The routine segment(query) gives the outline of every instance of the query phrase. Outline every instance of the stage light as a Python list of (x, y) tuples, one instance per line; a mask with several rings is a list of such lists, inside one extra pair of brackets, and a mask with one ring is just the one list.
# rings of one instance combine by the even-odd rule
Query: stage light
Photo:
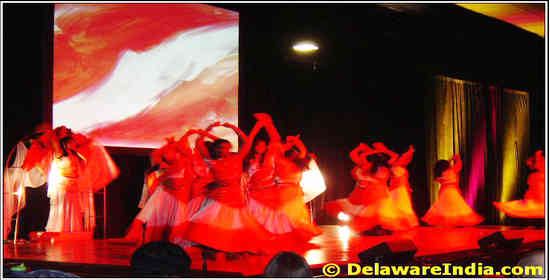
[(340, 221), (347, 222), (351, 219), (350, 216), (342, 212), (339, 212), (337, 216), (337, 217)]
[(309, 41), (303, 41), (295, 44), (293, 47), (294, 50), (301, 53), (311, 53), (317, 51), (319, 48), (315, 42)]
[(308, 170), (302, 173), (302, 178), (300, 182), (300, 187), (301, 185), (304, 195), (303, 199), (306, 203), (310, 201), (319, 195), (323, 193), (326, 189), (326, 185), (324, 181), (324, 178), (317, 165), (315, 160), (311, 160), (309, 164)]
[(23, 189), (21, 186), (15, 194), (16, 196), (20, 198), (23, 194)]

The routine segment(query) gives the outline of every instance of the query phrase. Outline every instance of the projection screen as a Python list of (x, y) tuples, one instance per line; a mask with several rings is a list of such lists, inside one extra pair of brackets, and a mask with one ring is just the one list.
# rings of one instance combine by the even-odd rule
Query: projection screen
[[(55, 4), (53, 98), (53, 127), (64, 125), (73, 130), (95, 138), (104, 146), (147, 148), (157, 148), (165, 143), (165, 138), (173, 136), (178, 138), (191, 128), (203, 128), (215, 121), (228, 122), (238, 125), (238, 66), (239, 16), (237, 12), (201, 4)], [(214, 133), (231, 141), (236, 148), (237, 137), (228, 128), (217, 128)]]

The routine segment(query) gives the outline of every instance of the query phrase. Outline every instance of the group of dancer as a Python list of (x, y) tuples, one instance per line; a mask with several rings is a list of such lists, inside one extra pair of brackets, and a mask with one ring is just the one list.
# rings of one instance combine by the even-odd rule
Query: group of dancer
[[(326, 204), (325, 208), (330, 215), (337, 217), (343, 213), (349, 216), (351, 220), (350, 225), (355, 231), (374, 235), (388, 234), (394, 231), (407, 230), (419, 225), (419, 221), (413, 207), (410, 194), (412, 190), (410, 186), (408, 172), (406, 168), (412, 159), (414, 149), (411, 145), (408, 151), (400, 155), (390, 150), (384, 144), (377, 142), (370, 146), (362, 143), (349, 154), (356, 166), (351, 173), (352, 177), (356, 182), (355, 188), (347, 198), (335, 200)], [(436, 180), (440, 185), (438, 198), (421, 220), (432, 226), (472, 226), (482, 223), (484, 218), (475, 212), (466, 202), (461, 193), (459, 182), (460, 172), (462, 168), (462, 162), (459, 155), (455, 155), (449, 160), (439, 160), (434, 167)], [(544, 158), (541, 151), (537, 151), (532, 157), (527, 160), (527, 164), (534, 172), (529, 175), (528, 182), (529, 187), (524, 199), (505, 202), (493, 202), (499, 210), (512, 217), (521, 218), (545, 218), (545, 183)]]
[[(301, 177), (311, 159), (304, 144), (298, 136), (289, 136), (283, 141), (268, 114), (254, 114), (257, 121), (249, 136), (232, 124), (215, 122), (205, 130), (195, 129), (190, 130), (176, 142), (174, 138), (151, 155), (154, 168), (147, 171), (144, 192), (152, 195), (143, 195), (142, 209), (130, 227), (126, 239), (137, 240), (144, 236), (144, 242), (168, 241), (184, 247), (199, 245), (212, 257), (217, 252), (225, 252), (230, 258), (237, 257), (242, 253), (260, 254), (295, 248), (302, 245), (321, 232), (312, 220), (303, 198), (304, 194), (300, 186)], [(211, 130), (219, 125), (235, 130), (243, 143), (238, 152), (231, 152), (231, 142), (211, 134)], [(262, 128), (266, 130), (269, 141), (254, 140)], [(189, 137), (194, 134), (199, 134), (193, 149), (189, 142)]]
[[(258, 254), (276, 252), (286, 249), (294, 251), (322, 232), (313, 220), (307, 207), (301, 183), (302, 176), (314, 159), (298, 136), (288, 136), (283, 140), (268, 114), (259, 113), (254, 115), (257, 121), (248, 135), (232, 124), (216, 122), (206, 128), (189, 130), (178, 140), (172, 138), (163, 146), (151, 154), (152, 167), (146, 171), (139, 213), (129, 228), (124, 240), (147, 242), (168, 241), (184, 247), (200, 246), (208, 257), (215, 258), (217, 252), (224, 252), (228, 258), (237, 258), (245, 253)], [(65, 127), (45, 130), (33, 138), (27, 153), (24, 146), (18, 154), (18, 168), (27, 172), (11, 172), (5, 188), (15, 189), (17, 185), (29, 184), (31, 171), (39, 170), (40, 183), (47, 179), (51, 209), (46, 230), (54, 232), (92, 232), (95, 225), (93, 193), (106, 186), (118, 176), (118, 169), (103, 147), (82, 134), (76, 133)], [(362, 143), (349, 154), (355, 166), (350, 174), (357, 184), (349, 197), (326, 203), (325, 208), (329, 215), (337, 216), (343, 213), (351, 217), (350, 227), (357, 232), (379, 234), (408, 230), (421, 224), (413, 208), (407, 167), (413, 158), (414, 146), (400, 155), (379, 142), (369, 145)], [(462, 162), (458, 154), (449, 159), (436, 162), (435, 171), (436, 180), (441, 185), (437, 200), (420, 220), (431, 226), (474, 226), (485, 220), (465, 202), (460, 190), (459, 180)], [(513, 217), (544, 218), (545, 167), (543, 153), (539, 151), (526, 162), (533, 171), (528, 180), (529, 189), (523, 200), (494, 203), (499, 210)], [(211, 134), (212, 129), (221, 126), (232, 129), (243, 142), (238, 152), (231, 152), (231, 142)], [(260, 139), (256, 137), (263, 128), (269, 139)], [(193, 146), (190, 142), (191, 135), (198, 135)]]

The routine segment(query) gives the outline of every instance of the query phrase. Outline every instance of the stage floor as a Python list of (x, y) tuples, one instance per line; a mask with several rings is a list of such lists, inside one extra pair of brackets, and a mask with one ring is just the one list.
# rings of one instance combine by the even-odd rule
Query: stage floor
[[(455, 228), (431, 227), (419, 227), (406, 232), (401, 232), (386, 236), (362, 236), (350, 231), (346, 226), (321, 226), (323, 233), (312, 240), (308, 245), (301, 248), (296, 248), (296, 252), (303, 255), (313, 269), (320, 269), (324, 264), (331, 263), (342, 264), (352, 262), (359, 262), (358, 253), (383, 242), (411, 239), (418, 249), (415, 257), (442, 255), (449, 253), (479, 249), (478, 240), (498, 231), (502, 231), (505, 238), (524, 238), (523, 243), (527, 243), (544, 240), (546, 235), (543, 229), (510, 227), (498, 226), (486, 226)], [(92, 240), (90, 241), (77, 241), (25, 242), (16, 244), (8, 241), (4, 241), (3, 252), (4, 262), (21, 262), (49, 264), (75, 266), (88, 266), (94, 270), (98, 267), (103, 267), (107, 270), (119, 271), (129, 269), (131, 254), (141, 245), (110, 240)], [(217, 260), (208, 260), (207, 265), (208, 271), (217, 272), (229, 272), (240, 273), (246, 276), (261, 275), (266, 265), (273, 256), (256, 256), (244, 257), (237, 260), (227, 261), (223, 255), (218, 254)], [(186, 250), (192, 258), (192, 270), (200, 270), (204, 267), (199, 248), (190, 248)]]

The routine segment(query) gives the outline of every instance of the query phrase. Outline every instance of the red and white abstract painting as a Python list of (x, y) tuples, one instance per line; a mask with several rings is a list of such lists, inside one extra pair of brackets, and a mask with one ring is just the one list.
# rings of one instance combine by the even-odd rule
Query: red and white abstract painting
[[(214, 121), (228, 122), (238, 125), (238, 69), (239, 13), (209, 5), (181, 4), (55, 4), (54, 44), (53, 113), (53, 127), (63, 125), (94, 138), (106, 146), (157, 148), (165, 143), (165, 138), (173, 136), (178, 138), (191, 128), (204, 128)], [(214, 133), (236, 144), (237, 137), (227, 128), (219, 128)]]

